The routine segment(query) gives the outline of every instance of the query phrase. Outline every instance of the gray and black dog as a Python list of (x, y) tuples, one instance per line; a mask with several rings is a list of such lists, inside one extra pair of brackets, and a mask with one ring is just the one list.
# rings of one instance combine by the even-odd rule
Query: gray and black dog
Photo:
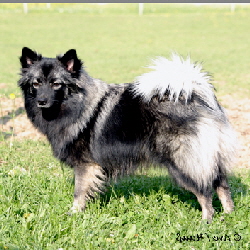
[(84, 210), (87, 200), (101, 190), (105, 182), (108, 178), (132, 173), (137, 167), (153, 165), (166, 167), (176, 183), (195, 194), (202, 208), (202, 218), (210, 222), (214, 213), (212, 202), (213, 189), (216, 191), (226, 213), (232, 212), (234, 206), (227, 181), (227, 175), (234, 158), (236, 137), (223, 109), (218, 102), (214, 94), (214, 90), (208, 73), (204, 72), (200, 64), (192, 63), (189, 57), (185, 59), (173, 53), (171, 60), (161, 57), (156, 58), (152, 63), (151, 71), (136, 78), (134, 83), (116, 84), (107, 84), (100, 80), (90, 77), (85, 70), (74, 49), (54, 58), (47, 58), (24, 46), (20, 59), (22, 67), (19, 85), (23, 93), (27, 115), (37, 129), (46, 135), (52, 147), (54, 156), (74, 169), (75, 181), (74, 201), (72, 211), (79, 211)]

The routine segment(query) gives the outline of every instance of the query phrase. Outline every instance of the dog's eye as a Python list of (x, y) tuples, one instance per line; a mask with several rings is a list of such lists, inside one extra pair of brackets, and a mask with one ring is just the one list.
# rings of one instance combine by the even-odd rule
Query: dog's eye
[(38, 82), (34, 82), (33, 85), (34, 88), (39, 88), (40, 86), (40, 84)]
[(56, 83), (56, 82), (52, 84), (52, 86), (54, 89), (58, 89), (62, 86), (61, 85), (60, 83)]

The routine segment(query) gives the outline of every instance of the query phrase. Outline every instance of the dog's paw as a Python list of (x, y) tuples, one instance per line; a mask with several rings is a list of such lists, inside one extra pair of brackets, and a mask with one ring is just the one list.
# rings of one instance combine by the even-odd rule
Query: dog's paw
[(70, 209), (68, 213), (66, 214), (71, 215), (72, 215), (83, 211), (85, 207), (85, 206), (78, 204), (80, 203), (74, 202), (72, 207)]

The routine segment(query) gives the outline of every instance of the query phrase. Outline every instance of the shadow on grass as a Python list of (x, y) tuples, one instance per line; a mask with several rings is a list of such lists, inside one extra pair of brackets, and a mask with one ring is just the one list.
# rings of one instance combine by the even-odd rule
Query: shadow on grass
[[(168, 175), (161, 176), (155, 176), (151, 177), (146, 175), (136, 175), (125, 177), (108, 187), (106, 192), (100, 196), (101, 206), (105, 206), (110, 200), (112, 196), (118, 199), (122, 197), (128, 199), (132, 196), (137, 195), (144, 196), (148, 196), (152, 194), (163, 190), (165, 194), (169, 195), (173, 204), (179, 201), (197, 209), (201, 210), (200, 206), (195, 195), (192, 193), (183, 189), (176, 185)], [(231, 190), (233, 200), (239, 196), (243, 196), (247, 195), (248, 186), (242, 183), (241, 178), (236, 176), (229, 176), (229, 183)], [(213, 205), (214, 209), (218, 212), (222, 212), (223, 210), (222, 206), (218, 198), (217, 194), (214, 194), (213, 199)], [(237, 191), (241, 189), (241, 192)], [(161, 200), (160, 196), (158, 199)]]
[(0, 124), (4, 125), (5, 124), (9, 122), (10, 120), (23, 113), (24, 112), (24, 108), (23, 107), (19, 107), (19, 108), (10, 112), (8, 112), (8, 114), (4, 116), (0, 117)]
[[(17, 109), (10, 112), (8, 112), (8, 114), (4, 116), (0, 117), (0, 125), (4, 125), (6, 124), (12, 119), (16, 117), (24, 112), (24, 108), (22, 107), (21, 107), (17, 108)], [(10, 131), (6, 132), (0, 131), (0, 136), (2, 140), (8, 139), (8, 138), (12, 136), (17, 136), (14, 133), (14, 127), (13, 129), (11, 126)]]

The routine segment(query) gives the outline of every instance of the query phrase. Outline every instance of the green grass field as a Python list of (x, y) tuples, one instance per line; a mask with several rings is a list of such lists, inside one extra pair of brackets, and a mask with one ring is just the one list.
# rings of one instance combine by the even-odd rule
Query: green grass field
[[(73, 199), (73, 171), (63, 166), (52, 156), (49, 144), (45, 141), (20, 141), (1, 139), (0, 144), (0, 249), (30, 250), (113, 249), (123, 250), (198, 249), (240, 249), (249, 250), (250, 229), (249, 196), (250, 174), (247, 170), (238, 171), (229, 178), (236, 209), (231, 215), (223, 215), (221, 205), (215, 195), (214, 204), (216, 211), (213, 223), (209, 225), (201, 221), (201, 213), (199, 205), (194, 196), (172, 184), (165, 170), (150, 170), (139, 172), (134, 176), (124, 178), (108, 187), (107, 192), (88, 205), (86, 212), (71, 216), (67, 215)], [(51, 4), (51, 9), (46, 9), (46, 4), (29, 4), (31, 11), (27, 14), (22, 13), (22, 4), (15, 4), (0, 4), (0, 28), (1, 34), (0, 47), (1, 51), (0, 58), (1, 73), (0, 78), (0, 97), (7, 96), (11, 93), (21, 96), (17, 84), (19, 69), (19, 57), (23, 46), (27, 46), (49, 57), (53, 57), (72, 48), (76, 49), (80, 58), (84, 60), (87, 70), (91, 76), (110, 82), (122, 83), (132, 81), (138, 75), (146, 71), (144, 67), (150, 62), (150, 58), (157, 56), (169, 56), (172, 50), (184, 56), (190, 54), (194, 61), (202, 61), (205, 69), (212, 73), (218, 96), (229, 94), (237, 98), (249, 98), (250, 92), (249, 55), (250, 31), (250, 7), (237, 7), (234, 13), (230, 12), (230, 7), (186, 6), (179, 4), (145, 4), (145, 14), (138, 16), (138, 4), (113, 4), (100, 6), (91, 4)]]
[(6, 142), (0, 144), (1, 159), (0, 178), (0, 249), (63, 249), (168, 249), (249, 249), (249, 187), (250, 179), (246, 172), (241, 172), (230, 178), (230, 183), (236, 207), (236, 211), (222, 218), (221, 206), (216, 196), (214, 200), (214, 206), (217, 212), (211, 225), (201, 222), (201, 212), (195, 197), (190, 193), (180, 189), (171, 183), (166, 173), (162, 170), (150, 170), (146, 172), (140, 172), (135, 176), (125, 178), (108, 188), (107, 193), (89, 205), (84, 213), (71, 216), (67, 215), (71, 205), (73, 192), (72, 171), (66, 168), (61, 168), (60, 164), (52, 156), (48, 144), (44, 142), (25, 141), (12, 143)]
[[(179, 5), (159, 5), (155, 4), (149, 5), (145, 4), (145, 15), (141, 16), (137, 14), (137, 4), (119, 4), (105, 6), (81, 5), (76, 8), (72, 5), (66, 4), (64, 13), (59, 13), (57, 5), (50, 11), (37, 8), (26, 15), (22, 11), (22, 4), (13, 4), (13, 10), (6, 12), (6, 7), (12, 4), (0, 4), (3, 9), (0, 18), (0, 24), (1, 38), (0, 42), (1, 54), (1, 68), (0, 83), (5, 83), (9, 86), (0, 91), (4, 93), (19, 92), (16, 86), (19, 70), (19, 64), (18, 60), (23, 46), (28, 46), (49, 57), (62, 53), (71, 48), (75, 48), (82, 59), (91, 75), (109, 82), (126, 82), (131, 81), (139, 74), (145, 71), (144, 67), (149, 63), (151, 58), (158, 56), (169, 56), (172, 51), (176, 51), (184, 56), (190, 54), (194, 61), (202, 61), (206, 70), (214, 76), (216, 86), (220, 95), (237, 92), (241, 96), (249, 96), (249, 58), (247, 54), (249, 44), (250, 8), (236, 8), (235, 13), (231, 13), (229, 8), (188, 7), (180, 9)], [(101, 9), (108, 14), (97, 14)], [(17, 6), (20, 13), (14, 11)], [(151, 8), (151, 12), (146, 9)]]

